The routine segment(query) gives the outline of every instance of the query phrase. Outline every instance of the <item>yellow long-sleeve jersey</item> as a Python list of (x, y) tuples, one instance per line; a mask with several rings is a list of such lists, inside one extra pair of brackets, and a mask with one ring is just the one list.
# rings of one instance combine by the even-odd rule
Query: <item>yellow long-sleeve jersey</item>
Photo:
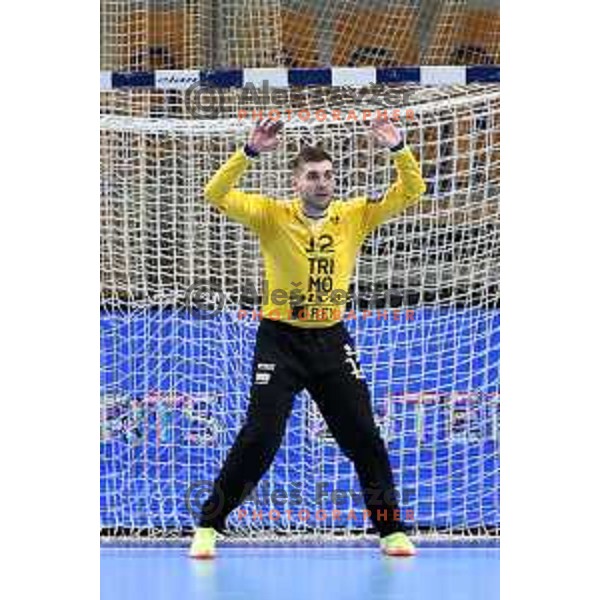
[(374, 201), (363, 196), (348, 200), (332, 200), (325, 217), (316, 223), (304, 215), (301, 200), (282, 201), (256, 194), (243, 192), (234, 188), (251, 161), (242, 150), (235, 152), (205, 186), (205, 197), (214, 205), (231, 218), (249, 227), (258, 235), (264, 263), (266, 280), (263, 293), (262, 316), (301, 327), (328, 327), (342, 319), (350, 282), (358, 252), (366, 236), (381, 223), (416, 202), (425, 189), (419, 165), (408, 147), (392, 155), (398, 178), (379, 201)]

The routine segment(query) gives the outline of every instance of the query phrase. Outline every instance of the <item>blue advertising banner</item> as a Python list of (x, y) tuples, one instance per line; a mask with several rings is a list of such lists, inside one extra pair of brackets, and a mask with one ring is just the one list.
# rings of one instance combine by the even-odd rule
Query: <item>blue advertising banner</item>
[[(208, 319), (186, 310), (160, 310), (101, 314), (101, 522), (103, 527), (180, 528), (194, 524), (189, 508), (189, 487), (200, 483), (205, 497), (244, 419), (256, 329), (259, 323), (229, 312)], [(480, 309), (433, 308), (416, 310), (413, 319), (378, 319), (376, 313), (345, 323), (356, 342), (362, 367), (372, 392), (375, 415), (389, 451), (404, 519), (424, 527), (459, 529), (499, 527), (499, 311)], [(242, 508), (245, 514), (232, 513), (231, 526), (284, 528), (302, 522), (308, 527), (347, 527), (349, 510), (356, 511), (351, 524), (362, 528), (364, 505), (353, 467), (337, 448), (309, 396), (304, 391), (296, 400), (284, 443), (267, 475)]]

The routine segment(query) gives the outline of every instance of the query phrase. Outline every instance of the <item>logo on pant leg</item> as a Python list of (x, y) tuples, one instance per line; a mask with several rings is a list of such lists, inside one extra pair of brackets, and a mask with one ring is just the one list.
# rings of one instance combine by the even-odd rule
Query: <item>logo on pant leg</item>
[(257, 366), (254, 383), (257, 385), (267, 385), (269, 382), (276, 367), (275, 363), (258, 363)]
[(352, 357), (358, 356), (356, 351), (350, 344), (346, 343), (345, 345), (344, 343), (344, 350), (347, 356)]
[(357, 379), (363, 380), (365, 377), (363, 373), (356, 360), (357, 354), (355, 349), (349, 344), (344, 344), (344, 350), (347, 356), (344, 362), (350, 364), (351, 370), (351, 374)]
[(276, 366), (275, 363), (258, 363), (257, 368), (259, 370), (270, 371), (274, 371)]

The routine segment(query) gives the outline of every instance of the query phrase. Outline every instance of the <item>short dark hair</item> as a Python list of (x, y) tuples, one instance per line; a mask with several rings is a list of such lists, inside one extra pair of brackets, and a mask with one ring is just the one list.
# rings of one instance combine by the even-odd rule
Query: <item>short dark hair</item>
[(317, 162), (328, 161), (332, 162), (331, 156), (319, 145), (315, 146), (304, 146), (295, 158), (291, 161), (291, 167), (294, 172), (298, 170), (303, 164), (310, 162)]

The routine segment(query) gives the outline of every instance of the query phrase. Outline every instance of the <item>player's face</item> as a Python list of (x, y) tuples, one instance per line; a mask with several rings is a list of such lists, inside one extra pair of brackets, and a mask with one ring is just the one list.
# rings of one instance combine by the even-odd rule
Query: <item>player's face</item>
[(295, 174), (293, 178), (294, 189), (304, 203), (313, 208), (322, 210), (327, 208), (331, 201), (334, 189), (334, 179), (332, 165), (331, 161), (324, 161), (303, 163)]

